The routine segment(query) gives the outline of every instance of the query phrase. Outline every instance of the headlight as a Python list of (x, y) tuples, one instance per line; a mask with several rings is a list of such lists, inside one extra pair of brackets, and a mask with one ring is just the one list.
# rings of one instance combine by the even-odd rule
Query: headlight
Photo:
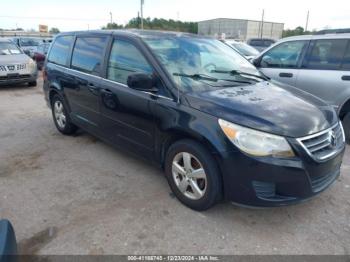
[(35, 71), (36, 67), (36, 63), (31, 59), (29, 61), (29, 68), (31, 71)]
[(290, 146), (284, 137), (279, 136), (255, 130), (237, 125), (221, 119), (218, 120), (219, 124), (222, 130), (231, 142), (241, 150), (246, 153), (255, 156), (270, 156), (284, 158), (295, 157), (294, 153)]

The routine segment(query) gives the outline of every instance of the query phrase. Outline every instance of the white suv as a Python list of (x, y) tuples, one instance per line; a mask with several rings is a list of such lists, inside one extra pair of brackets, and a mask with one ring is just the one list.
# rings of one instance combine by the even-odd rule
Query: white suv
[(38, 73), (36, 63), (29, 57), (25, 54), (11, 41), (7, 39), (0, 39), (0, 85), (6, 85), (22, 83), (28, 83), (29, 86), (36, 86), (37, 75)]
[(350, 33), (333, 33), (331, 34), (322, 34), (298, 36), (286, 38), (281, 40), (273, 46), (261, 53), (258, 57), (253, 60), (253, 64), (261, 70), (266, 76), (283, 83), (297, 87), (322, 99), (335, 108), (340, 118), (343, 122), (344, 130), (346, 134), (347, 142), (350, 143)]

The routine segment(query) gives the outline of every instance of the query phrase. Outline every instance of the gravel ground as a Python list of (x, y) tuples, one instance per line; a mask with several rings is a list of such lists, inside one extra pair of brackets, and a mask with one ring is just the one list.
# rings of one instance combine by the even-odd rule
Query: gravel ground
[(16, 231), (21, 253), (28, 254), (240, 254), (350, 254), (350, 154), (348, 148), (344, 159), (341, 176), (333, 186), (311, 201), (295, 206), (267, 209), (250, 209), (237, 207), (229, 203), (220, 204), (208, 211), (200, 213), (192, 211), (179, 203), (172, 195), (165, 179), (160, 170), (141, 160), (110, 147), (86, 133), (80, 131), (74, 138), (61, 135), (56, 131), (42, 93), (41, 80), (37, 87), (29, 88), (25, 86), (11, 87), (0, 87), (0, 217), (10, 219), (13, 223)]

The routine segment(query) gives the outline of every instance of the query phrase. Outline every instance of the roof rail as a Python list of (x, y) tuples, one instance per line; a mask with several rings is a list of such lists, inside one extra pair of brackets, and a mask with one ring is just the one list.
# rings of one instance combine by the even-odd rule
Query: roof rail
[(342, 29), (327, 29), (318, 31), (314, 33), (314, 35), (318, 35), (331, 34), (335, 34), (350, 33), (350, 28), (346, 28)]

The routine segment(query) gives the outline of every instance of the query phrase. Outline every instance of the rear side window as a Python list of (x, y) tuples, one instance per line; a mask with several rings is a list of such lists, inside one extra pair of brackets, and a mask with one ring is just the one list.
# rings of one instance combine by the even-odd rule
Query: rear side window
[(286, 42), (274, 47), (265, 54), (262, 58), (261, 63), (261, 67), (266, 68), (295, 68), (298, 66), (298, 62), (301, 57), (302, 53), (307, 41), (293, 41), (289, 42)]
[(119, 40), (115, 40), (113, 44), (108, 64), (107, 73), (107, 78), (120, 83), (127, 84), (127, 79), (130, 74), (137, 73), (147, 73), (151, 74), (153, 72), (152, 68), (146, 60), (140, 51), (132, 44), (126, 41)]
[(99, 74), (101, 70), (101, 66), (105, 48), (107, 41), (107, 37), (78, 37), (75, 44), (73, 51), (71, 64), (73, 68), (83, 72), (90, 73), (95, 75)]
[(324, 39), (315, 41), (307, 60), (306, 68), (312, 69), (329, 70), (335, 70), (340, 69), (346, 49), (348, 40), (343, 39)]
[(73, 41), (73, 36), (60, 36), (62, 37), (57, 37), (55, 41), (52, 46), (50, 53), (48, 57), (48, 61), (59, 65), (62, 65), (66, 66), (68, 61), (69, 52), (71, 45)]
[(350, 42), (349, 40), (348, 46), (346, 52), (344, 56), (342, 68), (344, 70), (349, 70), (350, 72)]
[(261, 40), (251, 40), (250, 43), (250, 45), (255, 46), (264, 46), (264, 42)]

